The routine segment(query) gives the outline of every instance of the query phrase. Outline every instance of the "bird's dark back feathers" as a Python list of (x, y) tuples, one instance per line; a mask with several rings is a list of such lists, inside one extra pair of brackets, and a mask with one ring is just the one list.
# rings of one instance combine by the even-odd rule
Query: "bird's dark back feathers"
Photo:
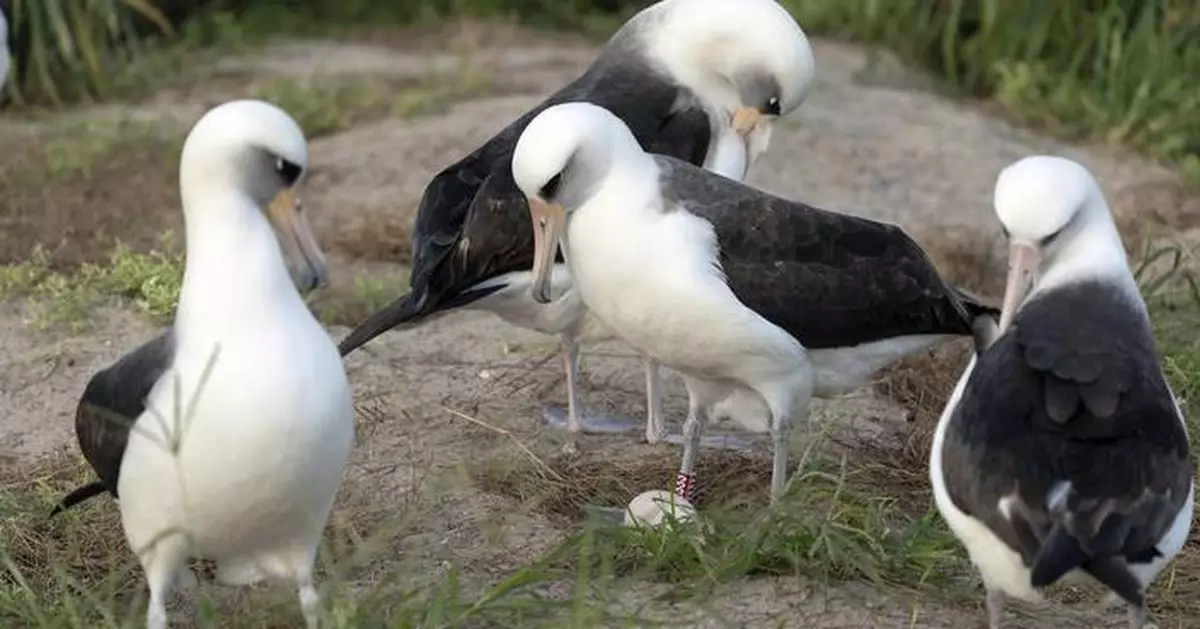
[(145, 410), (146, 398), (154, 386), (170, 366), (174, 353), (174, 335), (168, 330), (124, 356), (111, 366), (95, 374), (89, 382), (77, 407), (75, 422), (76, 434), (81, 451), (100, 479), (98, 483), (81, 488), (63, 500), (56, 512), (74, 505), (106, 490), (116, 497), (121, 464), (132, 425)]
[[(1140, 592), (1124, 564), (1146, 563), (1160, 553), (1155, 545), (1170, 527), (1187, 495), (1194, 474), (1186, 435), (1158, 361), (1148, 320), (1141, 308), (1109, 282), (1094, 280), (1063, 287), (1033, 299), (1017, 314), (1010, 330), (981, 353), (947, 428), (943, 450), (943, 472), (949, 494), (959, 509), (985, 523), (1002, 541), (1019, 552), (1032, 571), (1035, 587), (1050, 584), (1075, 568), (1083, 568), (1131, 603), (1140, 604)], [(1006, 496), (1014, 498), (1011, 520), (998, 511), (997, 502)]]
[(996, 309), (945, 283), (923, 251), (899, 226), (827, 211), (778, 197), (669, 157), (656, 156), (667, 211), (679, 206), (709, 221), (717, 233), (721, 264), (731, 289), (745, 305), (788, 332), (809, 349), (851, 346), (900, 336), (930, 334), (970, 335), (975, 318), (999, 316)]
[(344, 356), (384, 331), (465, 302), (460, 296), (471, 286), (506, 273), (531, 269), (533, 260), (533, 233), (526, 199), (513, 180), (511, 164), (516, 143), (529, 122), (543, 110), (559, 103), (585, 101), (607, 109), (623, 120), (644, 148), (703, 164), (711, 139), (710, 119), (698, 100), (686, 89), (672, 83), (641, 58), (632, 39), (613, 40), (584, 74), (527, 112), (467, 156), (438, 173), (427, 186), (421, 199), (413, 231), (411, 292), (364, 321), (338, 346)]

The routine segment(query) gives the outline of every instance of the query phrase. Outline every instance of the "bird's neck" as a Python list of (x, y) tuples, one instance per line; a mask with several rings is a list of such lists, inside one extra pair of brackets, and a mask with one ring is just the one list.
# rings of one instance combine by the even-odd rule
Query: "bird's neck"
[(186, 263), (176, 322), (177, 327), (221, 331), (240, 322), (279, 316), (288, 309), (305, 307), (287, 270), (278, 241), (264, 214), (252, 200), (242, 193), (208, 190), (201, 194), (185, 195)]

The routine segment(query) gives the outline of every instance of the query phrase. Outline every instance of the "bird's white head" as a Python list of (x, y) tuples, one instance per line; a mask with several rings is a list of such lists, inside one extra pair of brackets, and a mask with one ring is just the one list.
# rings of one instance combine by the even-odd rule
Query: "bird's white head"
[(587, 102), (570, 102), (549, 107), (534, 117), (518, 139), (512, 161), (513, 179), (529, 202), (535, 238), (533, 293), (535, 300), (547, 304), (550, 300), (550, 272), (566, 226), (567, 214), (577, 208), (592, 195), (595, 188), (614, 168), (635, 166), (638, 156), (646, 157), (628, 127), (610, 111)]
[(292, 117), (275, 105), (255, 100), (238, 100), (222, 104), (208, 111), (194, 126), (185, 140), (181, 158), (180, 177), (185, 214), (222, 212), (220, 203), (205, 203), (207, 199), (227, 200), (232, 194), (248, 199), (267, 216), (276, 234), (294, 280), (302, 293), (327, 283), (328, 268), (295, 191), (308, 167), (307, 143), (301, 129)]
[(994, 189), (994, 208), (1008, 238), (1010, 252), (1009, 269), (1000, 323), (1000, 332), (1007, 329), (1019, 308), (1032, 291), (1043, 290), (1084, 278), (1108, 275), (1130, 276), (1124, 250), (1104, 197), (1092, 174), (1083, 165), (1066, 158), (1040, 155), (1022, 158), (1001, 171)]
[(815, 59), (806, 35), (788, 11), (774, 0), (663, 0), (630, 20), (626, 27), (644, 42), (649, 58), (663, 65), (670, 75), (693, 92), (745, 140), (749, 165), (767, 149), (774, 121), (798, 108), (808, 95), (815, 76)]

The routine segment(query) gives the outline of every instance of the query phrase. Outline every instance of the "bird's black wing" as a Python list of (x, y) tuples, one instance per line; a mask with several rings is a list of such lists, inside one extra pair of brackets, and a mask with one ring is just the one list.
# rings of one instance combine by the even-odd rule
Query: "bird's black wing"
[[(1148, 320), (1134, 300), (1103, 281), (1089, 281), (1060, 288), (1032, 300), (1018, 313), (1010, 330), (981, 354), (947, 427), (943, 451), (943, 470), (948, 492), (959, 509), (980, 520), (1020, 554), (1033, 571), (1034, 586), (1044, 586), (1081, 566), (1131, 602), (1138, 602), (1140, 588), (1123, 567), (1124, 562), (1146, 563), (1159, 554), (1155, 545), (1165, 534), (1186, 498), (1193, 475), (1185, 430), (1159, 365)], [(1012, 498), (1011, 518), (1003, 516), (997, 504), (1004, 497)]]
[(665, 210), (678, 206), (711, 222), (717, 235), (721, 265), (731, 290), (747, 306), (796, 337), (808, 349), (852, 346), (899, 336), (927, 334), (971, 334), (974, 317), (998, 315), (995, 308), (976, 301), (944, 282), (921, 248), (899, 226), (826, 211), (780, 198), (667, 157), (658, 157)]
[(171, 364), (174, 353), (173, 332), (168, 330), (122, 357), (116, 363), (94, 375), (87, 385), (76, 410), (75, 426), (77, 439), (84, 456), (99, 477), (99, 481), (80, 488), (68, 495), (55, 510), (55, 514), (106, 490), (116, 497), (119, 473), (129, 434), (134, 423), (145, 410), (146, 397)]
[(471, 154), (440, 172), (427, 186), (419, 206), (413, 233), (413, 253), (410, 292), (368, 317), (338, 345), (343, 356), (390, 329), (479, 299), (502, 287), (471, 289), (477, 284), (507, 273), (533, 268), (533, 232), (526, 199), (513, 180), (511, 163), (517, 140), (532, 119), (544, 109), (560, 103), (584, 101), (606, 108), (624, 121), (643, 147), (703, 164), (711, 138), (710, 121), (696, 98), (687, 90), (663, 78), (658, 71), (642, 63), (630, 63), (633, 58), (615, 48), (602, 54), (588, 71), (510, 124)]

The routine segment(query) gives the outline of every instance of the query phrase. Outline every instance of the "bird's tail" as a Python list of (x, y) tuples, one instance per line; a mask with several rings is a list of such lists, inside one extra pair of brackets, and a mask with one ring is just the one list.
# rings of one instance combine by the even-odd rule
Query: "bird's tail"
[(357, 326), (338, 345), (340, 355), (344, 357), (381, 334), (405, 324), (413, 324), (431, 315), (463, 306), (487, 296), (505, 287), (505, 283), (491, 286), (463, 291), (437, 302), (430, 299), (427, 291), (413, 291), (399, 298), (371, 315)]
[(1090, 574), (1131, 605), (1140, 606), (1144, 604), (1143, 585), (1128, 567), (1125, 552), (1131, 526), (1127, 515), (1112, 511), (1108, 501), (1084, 500), (1067, 484), (1054, 492), (1047, 505), (1053, 522), (1050, 532), (1044, 539), (1034, 559), (1031, 574), (1031, 584), (1037, 588), (1047, 587), (1078, 567)]
[(97, 481), (76, 489), (63, 498), (58, 505), (55, 506), (50, 513), (50, 518), (57, 514), (94, 497), (102, 494), (107, 490), (102, 482)]
[(1128, 567), (1124, 559), (1119, 556), (1098, 557), (1089, 555), (1078, 538), (1071, 534), (1067, 527), (1061, 523), (1055, 525), (1041, 547), (1032, 569), (1031, 582), (1034, 587), (1043, 588), (1055, 582), (1074, 569), (1081, 569), (1090, 574), (1131, 605), (1140, 606), (1145, 603), (1141, 583)]

